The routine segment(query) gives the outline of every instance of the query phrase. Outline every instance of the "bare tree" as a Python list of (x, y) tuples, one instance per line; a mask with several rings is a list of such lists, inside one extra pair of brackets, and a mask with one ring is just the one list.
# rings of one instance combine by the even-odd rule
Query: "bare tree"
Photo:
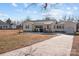
[(63, 20), (66, 21), (67, 21), (67, 19), (66, 14), (64, 17), (63, 15)]
[(79, 22), (79, 16), (77, 17), (75, 17), (75, 21), (78, 22)]
[(11, 30), (11, 28), (12, 22), (10, 18), (9, 17), (6, 21), (7, 25), (8, 23)]
[(32, 19), (29, 17), (30, 16), (26, 17), (25, 21), (30, 21)]
[(9, 17), (6, 21), (6, 23), (11, 24), (12, 22), (10, 18)]
[(50, 17), (45, 17), (45, 20), (50, 20)]

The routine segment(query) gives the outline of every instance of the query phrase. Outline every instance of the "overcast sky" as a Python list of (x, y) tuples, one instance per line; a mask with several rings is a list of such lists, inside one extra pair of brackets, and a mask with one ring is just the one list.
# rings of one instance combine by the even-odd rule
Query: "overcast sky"
[(79, 4), (75, 3), (77, 4), (69, 3), (70, 4), (66, 3), (68, 4), (64, 3), (63, 4), (61, 3), (57, 4), (53, 3), (54, 4), (48, 4), (47, 10), (45, 10), (41, 7), (43, 7), (43, 3), (34, 4), (26, 3), (0, 3), (0, 19), (4, 19), (2, 20), (9, 18), (9, 17), (13, 20), (23, 20), (28, 17), (30, 17), (30, 18), (35, 20), (36, 19), (40, 19), (44, 18), (44, 16), (48, 15), (49, 16), (57, 18), (57, 19), (61, 19), (62, 17), (62, 16), (66, 15), (67, 16), (79, 16)]

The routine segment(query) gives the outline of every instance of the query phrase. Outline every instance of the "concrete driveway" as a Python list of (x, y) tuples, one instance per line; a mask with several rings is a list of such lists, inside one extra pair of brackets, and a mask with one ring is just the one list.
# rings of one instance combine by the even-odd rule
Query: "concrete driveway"
[(9, 52), (2, 54), (0, 55), (5, 56), (30, 56), (28, 55), (33, 56), (69, 56), (71, 51), (73, 40), (73, 36), (71, 35), (67, 35), (61, 34), (63, 35), (57, 36), (55, 37), (45, 41), (38, 43), (32, 45), (24, 48), (19, 49)]

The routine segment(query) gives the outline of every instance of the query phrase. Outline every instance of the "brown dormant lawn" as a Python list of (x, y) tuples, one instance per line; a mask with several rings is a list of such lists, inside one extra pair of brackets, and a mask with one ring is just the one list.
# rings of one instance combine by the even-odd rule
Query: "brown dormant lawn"
[(57, 35), (47, 34), (38, 34), (34, 33), (33, 35), (33, 33), (29, 33), (29, 32), (19, 34), (19, 32), (18, 34), (19, 30), (0, 30), (0, 53), (2, 53), (14, 50), (20, 48), (31, 45), (35, 43), (43, 41), (55, 36)]
[(79, 35), (75, 35), (74, 38), (72, 48), (71, 52), (71, 56), (79, 56)]

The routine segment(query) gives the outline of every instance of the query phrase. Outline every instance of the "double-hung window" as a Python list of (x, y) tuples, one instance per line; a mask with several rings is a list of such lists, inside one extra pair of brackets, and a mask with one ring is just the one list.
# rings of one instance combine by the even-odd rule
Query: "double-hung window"
[(29, 27), (29, 25), (26, 25), (27, 30)]

